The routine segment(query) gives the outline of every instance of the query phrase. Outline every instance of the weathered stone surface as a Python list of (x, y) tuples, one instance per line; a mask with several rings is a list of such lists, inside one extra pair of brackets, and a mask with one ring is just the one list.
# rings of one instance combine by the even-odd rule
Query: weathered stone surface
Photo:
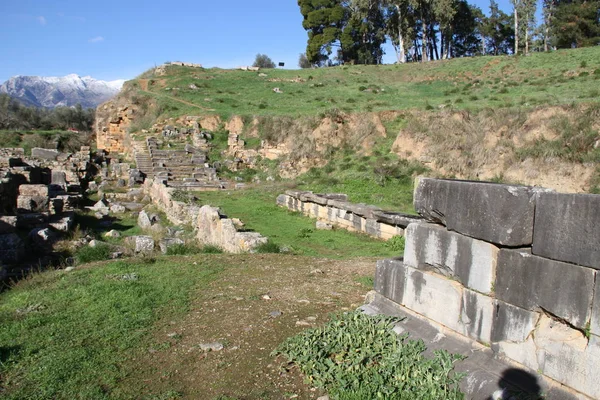
[(536, 201), (535, 218), (535, 225), (532, 252), (537, 255), (557, 260), (569, 262), (594, 268), (600, 269), (600, 195), (586, 194), (567, 194), (547, 192), (539, 194)]
[(115, 230), (110, 230), (104, 234), (104, 237), (115, 238), (117, 238), (121, 236), (120, 232)]
[(46, 215), (38, 213), (34, 213), (30, 214), (21, 214), (17, 216), (17, 227), (21, 229), (29, 229), (45, 224), (48, 219)]
[(532, 311), (540, 307), (556, 316), (565, 320), (574, 326), (584, 329), (591, 316), (591, 307), (595, 278), (595, 271), (589, 268), (581, 267), (532, 255), (523, 251), (503, 249), (499, 251), (495, 292), (498, 299), (516, 306)]
[(21, 213), (30, 213), (47, 212), (49, 207), (49, 198), (46, 196), (39, 196), (19, 195), (17, 199), (17, 210)]
[(490, 343), (491, 339), (492, 328), (494, 321), (494, 301), (492, 298), (468, 289), (463, 290), (462, 306), (460, 320), (462, 327), (462, 334), (483, 343)]
[(120, 204), (111, 204), (110, 208), (110, 212), (113, 213), (123, 213), (127, 211), (127, 209), (124, 205)]
[(423, 219), (421, 217), (407, 214), (389, 211), (374, 211), (373, 215), (376, 221), (395, 226), (399, 226), (405, 229), (409, 224), (417, 222), (422, 222)]
[(11, 233), (15, 231), (17, 226), (17, 216), (0, 216), (0, 234), (2, 234)]
[(51, 178), (51, 185), (57, 186), (61, 188), (63, 189), (61, 190), (66, 190), (67, 184), (66, 173), (62, 171), (52, 171)]
[(408, 226), (405, 232), (406, 243), (404, 257), (404, 262), (408, 265), (418, 269), (433, 270), (443, 275), (456, 278), (465, 286), (483, 293), (491, 293), (495, 278), (498, 248), (494, 245), (446, 230), (443, 226), (426, 223), (413, 223)]
[(433, 222), (441, 223), (451, 230), (479, 239), (506, 246), (525, 246), (532, 243), (535, 200), (538, 189), (528, 187), (479, 182), (449, 180), (422, 178), (415, 185), (414, 205), (417, 212), (426, 219)]
[(31, 151), (31, 156), (34, 158), (42, 159), (47, 160), (56, 160), (60, 153), (56, 150), (52, 149), (38, 148), (32, 148)]
[(316, 221), (316, 229), (319, 230), (331, 230), (333, 229), (333, 225), (323, 221)]
[(150, 218), (150, 217), (146, 211), (143, 210), (139, 212), (138, 217), (138, 222), (137, 220), (138, 226), (139, 226), (143, 229), (147, 229), (151, 227), (152, 226), (152, 222)]
[(387, 298), (401, 305), (403, 299), (405, 282), (406, 278), (405, 274), (406, 270), (401, 260), (402, 259), (387, 259), (385, 260), (378, 260), (376, 270), (374, 283), (375, 291)]
[(160, 249), (163, 254), (167, 254), (168, 250), (168, 248), (179, 245), (184, 245), (185, 243), (182, 239), (176, 238), (166, 238), (159, 241), (159, 245)]
[(49, 221), (49, 226), (54, 229), (61, 232), (69, 232), (72, 228), (74, 224), (74, 213), (68, 213), (61, 215), (53, 216)]
[(600, 277), (597, 273), (596, 278), (596, 282), (594, 294), (594, 298), (592, 307), (591, 328), (591, 332), (596, 335), (600, 337)]
[(0, 234), (0, 260), (4, 263), (10, 264), (14, 263), (18, 263), (23, 257), (25, 253), (25, 247), (23, 242), (17, 234), (13, 233), (9, 233), (7, 234)]
[(52, 246), (57, 237), (50, 229), (46, 228), (34, 228), (29, 234), (29, 238), (36, 247), (43, 248), (48, 248)]
[(150, 236), (132, 236), (129, 240), (133, 242), (134, 246), (134, 251), (137, 253), (143, 253), (148, 254), (153, 252), (154, 250), (155, 243), (154, 239)]
[(493, 326), (491, 340), (493, 342), (499, 342), (506, 341), (514, 343), (518, 343), (525, 342), (535, 328), (540, 317), (539, 313), (520, 308), (496, 299)]
[(19, 194), (26, 196), (32, 196), (47, 197), (49, 194), (49, 190), (47, 185), (37, 184), (24, 184), (19, 186)]

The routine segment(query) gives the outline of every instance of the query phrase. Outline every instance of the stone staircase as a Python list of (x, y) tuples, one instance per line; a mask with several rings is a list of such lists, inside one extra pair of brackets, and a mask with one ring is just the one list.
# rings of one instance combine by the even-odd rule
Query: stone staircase
[(136, 164), (137, 169), (144, 173), (147, 178), (154, 178), (154, 173), (152, 160), (149, 152), (148, 147), (145, 141), (133, 141), (132, 148), (133, 146), (133, 153)]

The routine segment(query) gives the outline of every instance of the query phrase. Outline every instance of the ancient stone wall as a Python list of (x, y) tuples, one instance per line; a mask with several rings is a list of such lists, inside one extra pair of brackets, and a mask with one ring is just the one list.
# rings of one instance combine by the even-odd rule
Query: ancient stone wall
[(190, 225), (194, 228), (198, 242), (204, 245), (213, 245), (231, 253), (253, 252), (258, 246), (267, 242), (267, 238), (255, 232), (242, 232), (237, 230), (241, 223), (237, 220), (228, 218), (217, 208), (206, 205), (202, 206), (192, 205), (174, 199), (174, 194), (179, 190), (172, 188), (166, 187), (159, 178), (144, 182), (144, 190), (151, 198), (154, 204), (160, 208), (171, 222), (175, 224), (185, 224)]
[(362, 204), (355, 204), (347, 201), (347, 196), (343, 194), (315, 194), (311, 192), (303, 191), (289, 190), (277, 197), (277, 205), (300, 212), (305, 215), (347, 230), (364, 233), (376, 238), (387, 240), (395, 236), (404, 236), (404, 230), (410, 223), (419, 221), (420, 217), (396, 212), (386, 211), (374, 206)]
[(578, 398), (600, 398), (600, 383), (597, 378), (600, 367), (600, 205), (600, 195), (558, 193), (537, 188), (477, 182), (429, 179), (425, 178), (417, 182), (414, 199), (415, 209), (427, 220), (409, 224), (405, 231), (406, 247), (403, 258), (379, 261), (377, 265), (375, 288), (379, 294), (425, 319), (486, 345), (498, 356), (519, 364), (579, 393)]
[(132, 107), (123, 105), (110, 101), (99, 106), (96, 113), (96, 118), (95, 127), (97, 146), (98, 150), (105, 150), (111, 153), (129, 153), (131, 149), (131, 141), (128, 132), (128, 130), (134, 117), (135, 111)]

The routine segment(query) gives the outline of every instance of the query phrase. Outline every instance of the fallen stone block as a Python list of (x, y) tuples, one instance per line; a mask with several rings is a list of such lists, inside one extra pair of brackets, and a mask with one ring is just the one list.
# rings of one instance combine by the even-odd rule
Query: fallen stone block
[(492, 293), (495, 278), (498, 248), (492, 244), (446, 230), (443, 226), (426, 223), (410, 223), (405, 232), (405, 238), (406, 242), (404, 256), (404, 261), (406, 265), (419, 269), (432, 270), (443, 275), (455, 278), (465, 286), (485, 294)]
[(49, 209), (49, 198), (46, 196), (39, 196), (19, 195), (17, 198), (17, 209), (19, 213), (32, 213), (47, 212)]
[(154, 251), (155, 243), (154, 239), (150, 236), (133, 236), (128, 238), (128, 242), (133, 243), (135, 253), (149, 254)]
[(57, 238), (56, 234), (51, 231), (50, 229), (46, 228), (34, 228), (29, 234), (29, 238), (33, 245), (41, 249), (46, 249), (51, 248), (53, 244)]
[(323, 221), (316, 221), (316, 229), (319, 230), (333, 230), (333, 225), (330, 224)]
[(557, 260), (569, 262), (598, 269), (600, 268), (600, 195), (588, 194), (566, 194), (549, 192), (539, 194), (536, 201), (535, 218), (535, 225), (532, 250), (533, 254)]
[(49, 217), (45, 214), (39, 213), (32, 213), (30, 214), (21, 214), (17, 216), (17, 227), (20, 229), (31, 229), (37, 227), (46, 223)]
[(523, 251), (502, 249), (499, 253), (498, 258), (495, 292), (498, 299), (510, 304), (532, 311), (542, 308), (557, 317), (565, 320), (574, 326), (584, 330), (590, 318), (595, 278), (595, 270), (535, 256)]
[(479, 182), (421, 178), (415, 184), (414, 206), (417, 212), (423, 217), (429, 221), (443, 224), (449, 229), (477, 239), (484, 240), (495, 244), (514, 247), (531, 245), (533, 236), (533, 225), (536, 194), (542, 190), (529, 187)]
[(56, 160), (58, 157), (60, 153), (56, 150), (52, 149), (38, 148), (32, 148), (31, 151), (31, 156), (34, 158), (42, 159), (47, 160)]
[(148, 229), (152, 226), (152, 222), (150, 218), (150, 217), (146, 211), (143, 210), (139, 212), (138, 217), (137, 224), (143, 229)]
[(37, 184), (24, 184), (19, 186), (19, 195), (30, 196), (48, 197), (49, 193), (49, 189), (47, 185)]
[(74, 224), (74, 213), (69, 213), (65, 215), (60, 215), (50, 218), (49, 222), (49, 226), (54, 229), (61, 232), (69, 232), (72, 228)]
[(376, 221), (390, 225), (406, 228), (410, 223), (420, 222), (424, 221), (422, 217), (401, 213), (388, 211), (374, 211), (373, 215)]

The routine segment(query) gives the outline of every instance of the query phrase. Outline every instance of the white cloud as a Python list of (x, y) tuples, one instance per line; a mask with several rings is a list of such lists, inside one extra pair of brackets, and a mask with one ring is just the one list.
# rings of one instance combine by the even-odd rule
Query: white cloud
[(45, 26), (47, 23), (46, 18), (43, 16), (38, 16), (37, 19), (39, 23), (43, 26)]
[(105, 41), (103, 40), (105, 39), (101, 36), (97, 36), (97, 37), (92, 38), (87, 41), (90, 43), (97, 43)]

